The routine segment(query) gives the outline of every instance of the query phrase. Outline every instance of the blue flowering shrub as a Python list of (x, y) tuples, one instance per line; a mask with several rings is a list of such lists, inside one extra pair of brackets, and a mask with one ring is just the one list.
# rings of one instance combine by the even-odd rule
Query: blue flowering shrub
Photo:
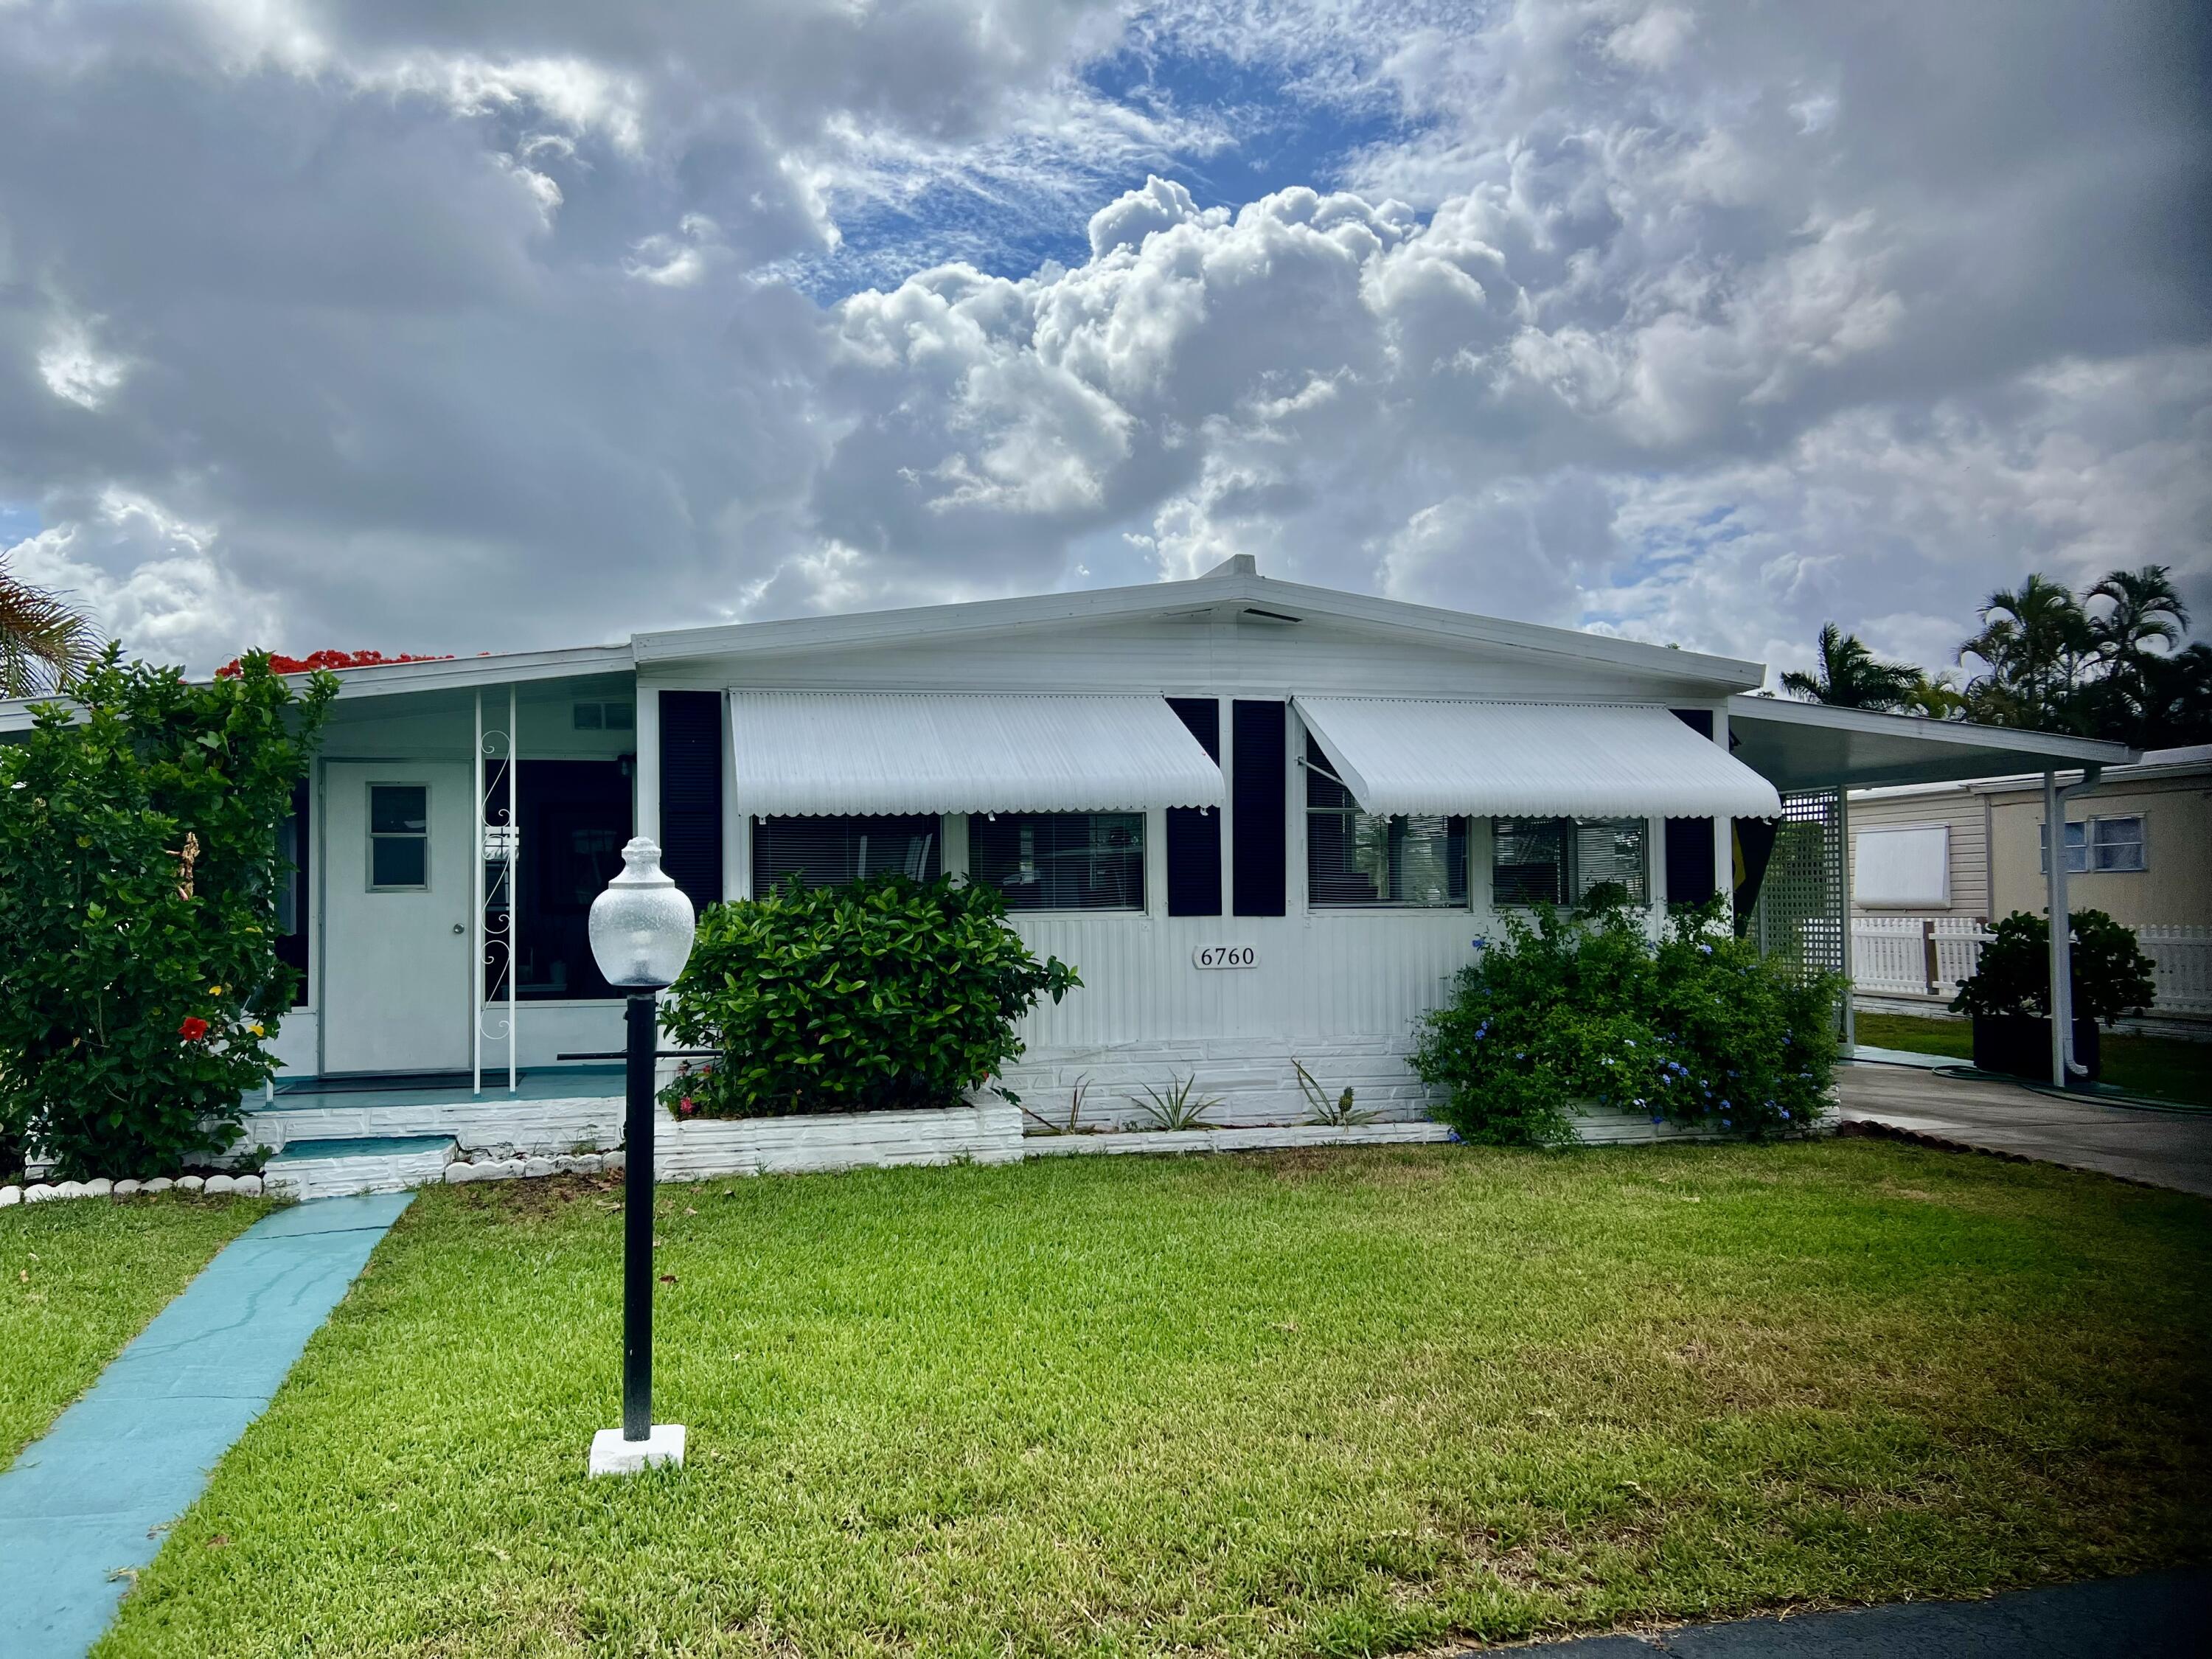
[(1572, 1139), (1571, 1113), (1595, 1106), (1758, 1138), (1808, 1126), (1822, 1110), (1838, 1046), (1835, 1021), (1843, 981), (1833, 975), (1802, 975), (1719, 926), (1717, 905), (1673, 911), (1662, 939), (1649, 939), (1639, 911), (1620, 906), (1574, 914), (1544, 908), (1506, 920), (1504, 939), (1483, 944), (1476, 960), (1460, 971), (1449, 1003), (1427, 1014), (1412, 1065), (1420, 1078), (1448, 1096), (1438, 1114), (1464, 1140), (1499, 1145), (1554, 1145)]

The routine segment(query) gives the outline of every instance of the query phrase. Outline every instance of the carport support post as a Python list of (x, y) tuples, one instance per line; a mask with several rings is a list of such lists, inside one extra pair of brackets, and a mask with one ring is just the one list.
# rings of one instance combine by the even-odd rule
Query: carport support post
[(2050, 983), (2047, 1000), (2051, 1021), (2052, 1085), (2063, 1089), (2071, 1086), (2075, 1067), (2073, 1047), (2070, 959), (2070, 915), (2066, 863), (2065, 807), (2070, 794), (2094, 790), (2100, 781), (2101, 767), (2092, 765), (2075, 785), (2059, 787), (2055, 770), (2044, 774), (2044, 824)]

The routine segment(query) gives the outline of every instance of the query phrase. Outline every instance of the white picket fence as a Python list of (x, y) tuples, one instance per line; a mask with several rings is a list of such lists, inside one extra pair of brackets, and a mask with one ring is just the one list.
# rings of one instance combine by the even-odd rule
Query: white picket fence
[[(1978, 918), (1861, 916), (1852, 919), (1852, 975), (1856, 990), (1869, 994), (1954, 996), (1960, 981), (1974, 972), (1981, 946), (1990, 936)], [(2152, 961), (2158, 991), (2153, 1011), (2163, 1014), (2212, 1014), (2212, 927), (2170, 926), (2138, 928), (2138, 945)]]

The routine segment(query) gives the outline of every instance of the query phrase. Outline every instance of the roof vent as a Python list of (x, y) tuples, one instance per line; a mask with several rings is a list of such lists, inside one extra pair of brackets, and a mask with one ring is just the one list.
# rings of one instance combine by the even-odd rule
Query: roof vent
[(1206, 578), (1233, 576), (1257, 576), (1256, 558), (1250, 555), (1237, 555), (1231, 557), (1206, 572)]

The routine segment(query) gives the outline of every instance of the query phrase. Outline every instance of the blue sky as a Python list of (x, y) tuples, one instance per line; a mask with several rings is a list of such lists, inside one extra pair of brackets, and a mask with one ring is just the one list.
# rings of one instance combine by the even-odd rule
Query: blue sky
[(802, 267), (801, 286), (828, 301), (946, 258), (963, 258), (992, 275), (1024, 277), (1048, 261), (1077, 265), (1089, 255), (1086, 223), (1097, 208), (1158, 174), (1185, 185), (1200, 206), (1234, 210), (1270, 192), (1301, 185), (1326, 190), (1342, 184), (1348, 164), (1375, 149), (1409, 142), (1433, 123), (1409, 116), (1386, 87), (1347, 93), (1320, 64), (1273, 55), (1240, 57), (1171, 33), (1122, 45), (1079, 65), (1070, 76), (1083, 93), (1105, 105), (1141, 114), (1188, 141), (1096, 154), (1073, 148), (1042, 161), (1031, 146), (1012, 155), (982, 155), (931, 174), (932, 188), (894, 199), (859, 198), (839, 214), (840, 248)]

